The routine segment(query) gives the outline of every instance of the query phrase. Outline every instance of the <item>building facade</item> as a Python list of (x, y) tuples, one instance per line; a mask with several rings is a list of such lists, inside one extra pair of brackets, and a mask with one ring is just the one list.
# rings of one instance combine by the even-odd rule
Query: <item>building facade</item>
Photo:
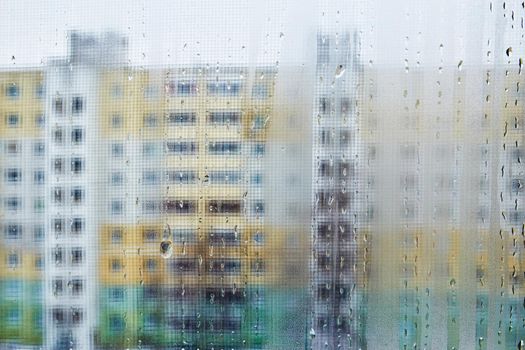
[(3, 151), (1, 165), (4, 176), (2, 195), (2, 291), (2, 344), (17, 343), (16, 348), (27, 345), (49, 349), (138, 348), (191, 348), (230, 347), (252, 349), (264, 346), (269, 332), (266, 290), (274, 274), (268, 262), (268, 245), (273, 243), (266, 225), (263, 162), (266, 150), (267, 122), (273, 114), (273, 93), (276, 70), (271, 67), (236, 67), (184, 66), (145, 69), (127, 66), (127, 40), (115, 34), (93, 35), (72, 32), (67, 58), (51, 59), (42, 70), (5, 71), (1, 74), (3, 93), (0, 99), (0, 110), (6, 119), (1, 128)]
[(364, 290), (358, 287), (364, 280), (365, 276), (358, 266), (361, 229), (360, 228), (362, 204), (358, 197), (360, 140), (358, 125), (358, 104), (362, 75), (362, 67), (358, 60), (359, 42), (356, 35), (348, 33), (339, 36), (332, 33), (320, 33), (317, 38), (317, 59), (314, 101), (312, 120), (312, 181), (313, 202), (312, 233), (313, 255), (311, 270), (312, 278), (312, 312), (313, 318), (310, 333), (313, 349), (324, 347), (331, 349), (364, 349), (366, 345), (362, 336), (366, 321), (362, 318)]

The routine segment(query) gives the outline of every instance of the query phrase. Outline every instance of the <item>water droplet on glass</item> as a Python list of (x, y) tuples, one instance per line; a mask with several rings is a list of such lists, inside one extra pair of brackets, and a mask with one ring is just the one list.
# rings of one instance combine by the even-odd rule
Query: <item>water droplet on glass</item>
[(345, 69), (343, 65), (339, 65), (336, 69), (335, 74), (335, 78), (337, 79), (341, 77), (345, 72), (346, 69)]
[(172, 242), (168, 240), (165, 240), (161, 242), (160, 247), (160, 252), (162, 257), (166, 259), (171, 257), (173, 252), (173, 249)]
[(168, 240), (170, 238), (171, 234), (171, 230), (169, 224), (166, 224), (163, 232), (163, 240)]
[(316, 335), (316, 333), (314, 329), (312, 327), (309, 332), (310, 337), (313, 339)]

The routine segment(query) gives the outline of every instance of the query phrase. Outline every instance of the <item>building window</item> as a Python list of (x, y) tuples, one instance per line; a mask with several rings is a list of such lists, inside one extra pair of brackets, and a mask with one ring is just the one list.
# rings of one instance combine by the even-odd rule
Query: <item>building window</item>
[(111, 208), (110, 206), (111, 214), (114, 215), (121, 215), (123, 212), (123, 202), (120, 200), (113, 200), (111, 203)]
[(330, 161), (326, 160), (322, 160), (317, 164), (319, 164), (319, 168), (318, 166), (319, 171), (318, 176), (321, 177), (330, 177), (334, 176), (334, 166)]
[(238, 124), (240, 123), (240, 119), (241, 113), (239, 112), (225, 111), (217, 111), (213, 112), (208, 113), (208, 121), (209, 123), (220, 124)]
[(259, 245), (264, 244), (264, 235), (263, 233), (258, 231), (253, 235), (253, 239), (255, 243)]
[(166, 143), (166, 149), (168, 153), (181, 154), (189, 155), (191, 154), (195, 154), (198, 150), (198, 145), (194, 142), (185, 142), (173, 141), (169, 141), (167, 142)]
[(20, 326), (21, 320), (20, 315), (20, 311), (18, 307), (15, 306), (9, 309), (8, 308), (7, 317), (7, 323), (9, 326), (16, 327)]
[(117, 172), (113, 172), (111, 176), (111, 184), (115, 186), (116, 185), (121, 185), (123, 182), (123, 173)]
[(197, 94), (198, 90), (196, 82), (188, 81), (179, 81), (177, 84), (177, 93), (178, 95), (187, 96)]
[(196, 123), (196, 113), (192, 112), (170, 112), (167, 119), (169, 125), (192, 125)]
[(43, 241), (45, 237), (44, 228), (42, 225), (38, 225), (34, 227), (33, 233), (34, 241), (38, 242), (42, 242)]
[(74, 279), (72, 280), (71, 281), (71, 291), (72, 295), (77, 296), (82, 294), (83, 290), (83, 280), (81, 279)]
[(256, 115), (254, 119), (253, 120), (251, 128), (255, 131), (259, 131), (265, 128), (266, 124), (266, 118), (262, 115)]
[(173, 229), (172, 232), (173, 241), (176, 242), (181, 243), (185, 242), (187, 243), (191, 243), (196, 241), (196, 231), (192, 229), (187, 229), (181, 228), (179, 229)]
[(168, 183), (169, 183), (191, 184), (196, 182), (196, 176), (197, 178), (195, 171), (187, 170), (167, 170), (165, 174), (165, 178)]
[(144, 97), (147, 99), (154, 99), (159, 97), (159, 89), (158, 87), (153, 85), (148, 85), (144, 90)]
[(268, 87), (266, 84), (256, 84), (253, 86), (252, 93), (252, 97), (255, 99), (265, 99), (269, 96)]
[(37, 83), (34, 90), (34, 94), (36, 98), (41, 99), (44, 97), (45, 93), (45, 88), (43, 83)]
[(265, 144), (263, 143), (256, 143), (256, 144), (252, 146), (252, 155), (253, 155), (257, 157), (263, 156), (265, 153)]
[(109, 317), (109, 328), (111, 332), (118, 333), (122, 332), (124, 329), (124, 321), (120, 315), (112, 315), (110, 316)]
[[(43, 329), (43, 323), (42, 310), (38, 309), (33, 314), (33, 322), (37, 330), (40, 331)], [(34, 292), (33, 295), (40, 295), (43, 293), (39, 292)]]
[(324, 114), (330, 113), (331, 107), (331, 103), (329, 98), (325, 97), (321, 97), (319, 100), (319, 111)]
[(56, 144), (62, 144), (64, 140), (63, 135), (63, 131), (61, 127), (58, 127), (54, 129), (53, 134), (53, 138)]
[(43, 269), (44, 265), (44, 260), (42, 256), (41, 255), (37, 255), (35, 258), (34, 265), (36, 270), (41, 271)]
[(35, 125), (37, 128), (41, 128), (41, 129), (45, 127), (45, 116), (42, 114), (38, 114), (35, 118)]
[(264, 215), (265, 210), (265, 206), (264, 202), (260, 201), (253, 203), (253, 211), (255, 215)]
[(61, 247), (57, 247), (52, 250), (52, 262), (53, 260), (56, 265), (62, 265), (64, 261), (64, 249)]
[(17, 183), (22, 181), (22, 174), (21, 169), (17, 168), (10, 168), (5, 170), (5, 181), (9, 182), (10, 183)]
[(143, 238), (144, 242), (155, 242), (159, 239), (158, 238), (159, 235), (157, 230), (153, 228), (145, 228), (143, 232)]
[(81, 234), (84, 230), (84, 219), (80, 218), (73, 218), (71, 224), (71, 233), (74, 234)]
[(60, 218), (56, 218), (52, 220), (52, 226), (54, 231), (56, 235), (60, 235), (64, 233), (64, 228), (65, 224), (64, 219)]
[(20, 209), (21, 207), (21, 198), (17, 197), (7, 197), (5, 200), (5, 204), (4, 204), (7, 210), (12, 211), (16, 211)]
[(239, 245), (239, 234), (238, 230), (230, 229), (214, 229), (209, 232), (209, 242), (213, 244), (228, 245)]
[(213, 260), (209, 262), (209, 271), (212, 273), (231, 273), (236, 274), (240, 273), (241, 268), (241, 264), (240, 260), (236, 259), (216, 259), (218, 260)]
[(119, 287), (113, 287), (108, 290), (109, 299), (113, 302), (120, 302), (124, 300), (124, 289)]
[(181, 200), (170, 199), (163, 201), (163, 211), (167, 213), (180, 214), (190, 214), (194, 213), (197, 209), (197, 205), (196, 201), (179, 199)]
[(156, 127), (158, 124), (158, 119), (156, 115), (156, 114), (151, 113), (146, 115), (145, 114), (143, 122), (145, 127)]
[(7, 297), (10, 298), (19, 298), (20, 295), (22, 291), (22, 280), (17, 280), (9, 279), (5, 281), (3, 294)]
[(143, 172), (143, 183), (146, 185), (154, 185), (159, 183), (160, 181), (160, 177), (158, 172), (156, 171), (149, 170)]
[[(65, 312), (63, 309), (59, 309), (57, 308), (52, 310), (52, 315), (53, 323), (59, 325), (61, 325), (65, 323), (66, 321)], [(64, 344), (69, 344), (69, 341), (63, 341)]]
[(208, 94), (212, 95), (233, 96), (238, 96), (241, 90), (241, 86), (240, 82), (217, 81), (219, 82), (212, 82), (208, 83), (207, 87), (208, 91)]
[(209, 176), (209, 180), (211, 184), (238, 184), (241, 180), (241, 175), (240, 171), (211, 171), (208, 176)]
[(124, 147), (122, 143), (113, 143), (111, 146), (111, 152), (113, 157), (115, 158), (119, 158), (123, 156), (124, 152)]
[(12, 99), (15, 99), (19, 97), (20, 95), (20, 89), (18, 85), (14, 83), (10, 83), (12, 84), (8, 84), (6, 88), (6, 96)]
[(83, 108), (84, 104), (83, 102), (83, 98), (79, 96), (75, 96), (72, 100), (72, 113), (74, 114), (78, 114), (83, 112)]
[(13, 253), (9, 253), (7, 259), (7, 264), (9, 268), (15, 268), (19, 266), (21, 262), (20, 259), (21, 261), (19, 254), (15, 252), (11, 252)]
[(77, 174), (77, 175), (82, 173), (84, 167), (84, 163), (82, 158), (81, 158), (76, 157), (71, 159), (71, 171), (73, 174)]
[(143, 213), (146, 214), (154, 214), (158, 212), (159, 212), (159, 204), (157, 200), (144, 200), (143, 203)]
[(38, 197), (34, 199), (33, 207), (35, 213), (43, 213), (44, 211), (45, 206), (45, 202), (43, 197)]
[(76, 145), (81, 144), (83, 141), (83, 129), (81, 128), (74, 128), (71, 133), (71, 142)]
[(34, 183), (39, 185), (44, 184), (45, 178), (44, 174), (45, 174), (44, 170), (35, 170), (34, 173), (33, 180), (34, 178)]
[[(511, 180), (511, 185), (512, 191), (513, 193), (517, 193), (521, 191), (523, 191), (525, 184), (525, 180), (519, 178), (515, 178)], [(487, 187), (486, 186), (487, 181), (483, 181), (484, 179), (483, 177), (482, 179), (482, 185), (479, 187), (483, 188)]]
[(350, 103), (350, 99), (346, 97), (342, 97), (344, 98), (341, 98), (340, 105), (341, 112), (344, 116), (345, 115), (349, 112), (350, 112), (351, 105)]
[(112, 259), (110, 265), (111, 263), (111, 271), (116, 272), (117, 272), (121, 271), (122, 267), (122, 263), (120, 259)]
[(212, 214), (237, 214), (241, 213), (242, 207), (242, 202), (238, 200), (212, 200), (208, 202), (208, 212)]
[(111, 124), (112, 128), (116, 129), (121, 128), (123, 123), (122, 116), (118, 114), (114, 114), (111, 118)]
[(75, 265), (82, 264), (83, 260), (83, 249), (80, 247), (75, 247), (71, 249), (71, 263)]
[(63, 112), (63, 99), (60, 97), (55, 97), (53, 100), (52, 104), (54, 113), (57, 114), (62, 114)]
[(181, 273), (186, 274), (195, 272), (198, 266), (197, 264), (198, 264), (195, 258), (179, 258), (172, 260), (171, 268), (173, 269), (175, 273)]
[(84, 195), (84, 192), (82, 188), (80, 187), (75, 187), (71, 189), (71, 197), (72, 203), (76, 205), (81, 204), (82, 204)]
[(263, 177), (261, 173), (256, 173), (251, 175), (251, 184), (256, 186), (260, 186), (261, 185), (263, 181)]
[(148, 156), (152, 156), (156, 155), (158, 148), (156, 143), (154, 142), (145, 142), (143, 145), (143, 155)]
[(216, 155), (223, 154), (240, 154), (240, 146), (239, 142), (213, 142), (209, 143), (208, 148), (209, 153)]
[(159, 319), (159, 315), (155, 313), (148, 313), (145, 318), (144, 321), (144, 330), (148, 332), (154, 331), (155, 330), (159, 328), (159, 323), (160, 323)]
[(144, 266), (145, 270), (149, 272), (153, 272), (157, 270), (157, 267), (158, 263), (156, 259), (147, 258), (144, 264)]
[(6, 125), (11, 128), (16, 128), (20, 126), (21, 122), (21, 120), (19, 114), (15, 113), (11, 113), (6, 116)]
[(116, 99), (121, 98), (123, 95), (123, 90), (121, 85), (114, 83), (112, 87), (112, 97)]
[(45, 143), (40, 141), (36, 142), (35, 142), (33, 146), (33, 154), (36, 156), (43, 156), (45, 153)]
[(251, 262), (250, 266), (251, 268), (251, 272), (254, 273), (261, 273), (265, 271), (265, 261), (262, 259), (256, 259), (252, 261)]
[(62, 295), (63, 293), (63, 280), (58, 278), (59, 279), (54, 279), (52, 282), (52, 287), (53, 293), (55, 296), (58, 295)]
[(21, 153), (21, 144), (17, 141), (8, 141), (6, 145), (6, 149), (5, 150), (7, 154), (12, 155), (13, 155)]
[(8, 239), (20, 239), (22, 236), (22, 225), (18, 224), (7, 224), (4, 228), (5, 237)]
[(123, 233), (122, 229), (118, 228), (116, 228), (111, 231), (111, 243), (114, 244), (118, 244), (122, 243), (123, 239)]
[(323, 145), (331, 145), (332, 143), (332, 131), (328, 130), (329, 129), (325, 129), (320, 131), (319, 142)]
[(64, 200), (64, 189), (61, 187), (55, 187), (54, 191), (53, 192), (53, 197), (54, 203), (59, 204), (63, 204)]
[[(73, 326), (74, 325), (78, 325), (82, 324), (83, 318), (83, 313), (82, 309), (74, 308), (73, 308), (71, 312), (71, 317)], [(73, 293), (74, 295), (78, 295), (79, 294), (75, 294), (75, 286), (73, 283)]]

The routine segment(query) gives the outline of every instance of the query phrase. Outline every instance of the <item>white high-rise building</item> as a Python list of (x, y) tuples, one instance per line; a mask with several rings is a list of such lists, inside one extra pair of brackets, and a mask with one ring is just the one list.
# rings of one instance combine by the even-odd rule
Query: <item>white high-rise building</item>
[(358, 321), (358, 292), (357, 285), (358, 273), (356, 268), (358, 244), (356, 233), (358, 223), (359, 203), (357, 199), (357, 169), (359, 137), (357, 130), (356, 104), (361, 76), (361, 68), (358, 61), (359, 44), (356, 37), (348, 33), (341, 35), (319, 33), (317, 41), (317, 61), (314, 106), (312, 124), (312, 161), (313, 219), (312, 223), (313, 245), (312, 276), (313, 316), (310, 334), (312, 338), (312, 348), (341, 349), (359, 349), (358, 328), (363, 323)]
[(98, 141), (99, 76), (102, 65), (121, 64), (127, 48), (127, 40), (112, 34), (99, 37), (78, 34), (73, 32), (70, 39), (70, 52), (67, 59), (52, 60), (47, 67), (45, 83), (46, 98), (45, 107), (47, 121), (45, 138), (48, 151), (46, 157), (47, 189), (45, 253), (46, 257), (45, 286), (45, 314), (46, 324), (45, 345), (47, 349), (92, 349), (94, 345), (94, 332), (97, 316), (96, 283), (98, 222), (105, 209), (99, 203), (103, 172), (99, 164), (99, 155), (103, 150)]

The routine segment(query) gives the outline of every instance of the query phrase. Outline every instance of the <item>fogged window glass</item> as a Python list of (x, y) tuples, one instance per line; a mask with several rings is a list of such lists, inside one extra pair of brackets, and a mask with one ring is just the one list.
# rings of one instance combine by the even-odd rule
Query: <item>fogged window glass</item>
[(233, 0), (65, 1), (4, 0), (0, 8), (0, 349), (177, 349), (181, 350), (382, 349), (525, 349), (525, 210), (525, 154), (523, 73), (525, 5), (521, 1), (309, 0), (237, 1)]

